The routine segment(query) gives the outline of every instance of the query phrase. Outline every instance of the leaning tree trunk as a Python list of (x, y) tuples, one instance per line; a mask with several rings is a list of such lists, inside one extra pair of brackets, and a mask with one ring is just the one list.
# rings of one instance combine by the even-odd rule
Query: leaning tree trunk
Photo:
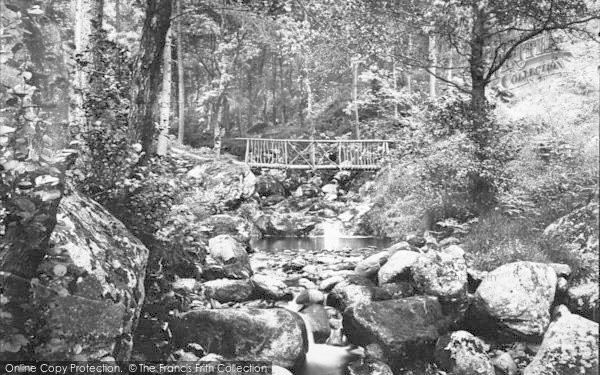
[(162, 81), (161, 70), (166, 37), (170, 24), (172, 5), (171, 0), (147, 0), (145, 21), (143, 27), (138, 59), (137, 59), (132, 81), (132, 102), (129, 120), (129, 137), (131, 142), (140, 142), (145, 153), (144, 160), (148, 158), (154, 151), (156, 131), (156, 124), (159, 118), (158, 109), (158, 102)]

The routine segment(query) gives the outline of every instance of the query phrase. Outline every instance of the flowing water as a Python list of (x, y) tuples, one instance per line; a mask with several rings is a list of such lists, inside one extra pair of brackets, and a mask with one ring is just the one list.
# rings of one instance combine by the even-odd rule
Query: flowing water
[(364, 351), (361, 347), (347, 346), (343, 347), (324, 344), (315, 344), (310, 323), (302, 313), (300, 313), (306, 327), (308, 340), (308, 351), (306, 354), (306, 359), (304, 365), (295, 375), (343, 375), (347, 364), (352, 361), (364, 357)]
[[(337, 225), (323, 225), (323, 236), (313, 237), (270, 237), (251, 240), (251, 247), (256, 251), (251, 257), (255, 260), (263, 263), (262, 272), (272, 272), (278, 268), (277, 263), (284, 263), (286, 259), (302, 258), (310, 263), (321, 264), (327, 263), (333, 258), (342, 262), (358, 255), (359, 259), (386, 248), (392, 245), (392, 241), (388, 239), (369, 237), (343, 236)], [(308, 350), (304, 366), (293, 374), (296, 375), (344, 375), (348, 363), (358, 359), (364, 357), (364, 349), (356, 346), (337, 346), (315, 343), (309, 321), (303, 314), (299, 313), (303, 320), (307, 330)], [(287, 308), (295, 312), (302, 306), (290, 302)], [(262, 269), (256, 266), (257, 271)]]

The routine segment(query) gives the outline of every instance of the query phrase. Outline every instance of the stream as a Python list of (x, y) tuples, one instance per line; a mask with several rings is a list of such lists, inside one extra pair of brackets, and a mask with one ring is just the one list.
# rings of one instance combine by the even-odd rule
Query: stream
[[(298, 281), (303, 279), (316, 286), (323, 279), (333, 272), (353, 269), (356, 262), (365, 257), (391, 246), (393, 240), (371, 237), (318, 236), (320, 237), (270, 237), (252, 240), (251, 245), (255, 252), (251, 256), (251, 261), (256, 272), (268, 275), (275, 275), (285, 280), (288, 285), (293, 286), (295, 296), (302, 289), (311, 287)], [(352, 346), (338, 346), (315, 343), (308, 318), (300, 312), (307, 329), (308, 339), (308, 349), (304, 366), (294, 375), (343, 375), (347, 364), (364, 356), (364, 348)], [(302, 307), (292, 301), (285, 307), (296, 312)], [(290, 269), (290, 264), (305, 265), (296, 269)]]

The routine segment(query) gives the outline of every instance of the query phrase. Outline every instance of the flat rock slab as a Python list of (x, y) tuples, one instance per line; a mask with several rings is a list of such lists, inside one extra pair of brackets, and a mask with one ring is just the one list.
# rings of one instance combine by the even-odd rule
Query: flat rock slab
[(177, 347), (184, 347), (189, 343), (195, 343), (201, 345), (207, 352), (219, 354), (228, 359), (234, 360), (267, 361), (279, 366), (291, 369), (301, 364), (305, 357), (308, 347), (306, 331), (303, 321), (299, 315), (290, 311), (278, 308), (272, 309), (222, 309), (190, 311), (175, 318), (172, 323), (173, 341)]

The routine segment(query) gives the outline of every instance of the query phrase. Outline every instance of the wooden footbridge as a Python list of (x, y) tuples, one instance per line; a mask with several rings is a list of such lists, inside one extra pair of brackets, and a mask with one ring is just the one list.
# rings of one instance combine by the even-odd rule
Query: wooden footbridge
[(389, 144), (393, 141), (383, 140), (318, 140), (284, 139), (246, 138), (237, 138), (246, 142), (245, 161), (250, 167), (282, 169), (293, 169), (306, 170), (329, 169), (374, 170), (379, 169), (383, 158), (389, 151)]

